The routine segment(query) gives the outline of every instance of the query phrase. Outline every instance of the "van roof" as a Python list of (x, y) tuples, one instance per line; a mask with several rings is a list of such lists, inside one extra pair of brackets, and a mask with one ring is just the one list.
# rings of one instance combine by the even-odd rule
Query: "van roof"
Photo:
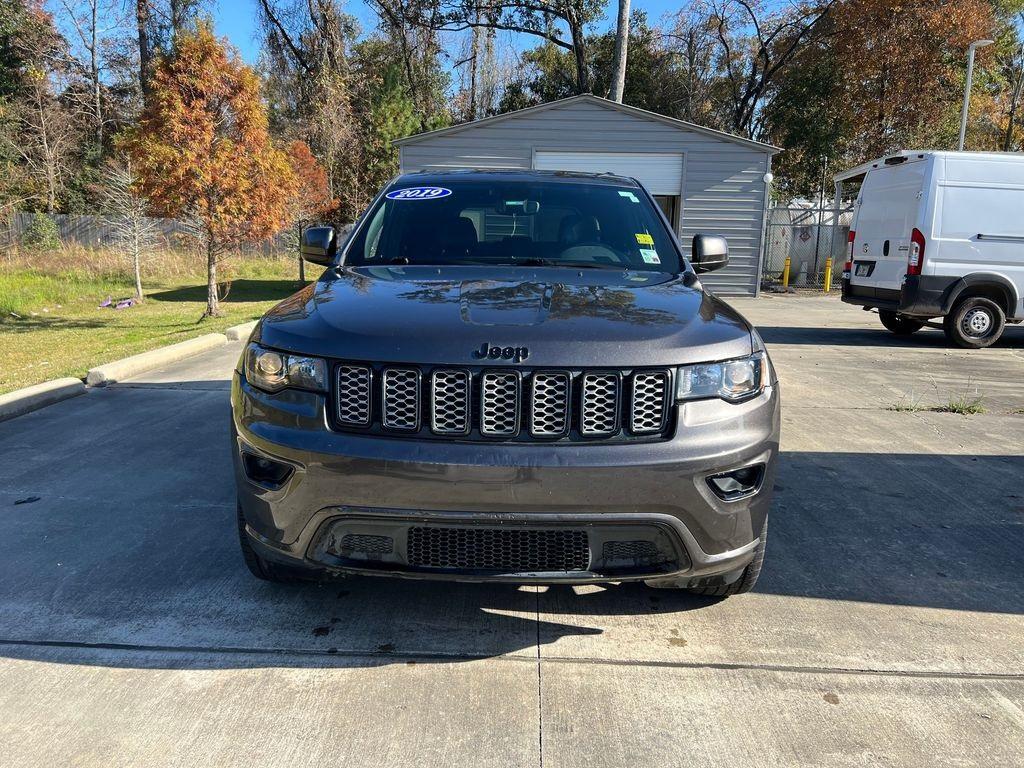
[(846, 171), (834, 175), (834, 181), (838, 183), (848, 181), (864, 175), (870, 170), (887, 165), (896, 165), (910, 160), (923, 159), (930, 157), (953, 157), (962, 158), (966, 157), (982, 159), (998, 159), (1024, 162), (1024, 153), (1016, 152), (979, 152), (928, 150), (901, 150), (867, 162)]

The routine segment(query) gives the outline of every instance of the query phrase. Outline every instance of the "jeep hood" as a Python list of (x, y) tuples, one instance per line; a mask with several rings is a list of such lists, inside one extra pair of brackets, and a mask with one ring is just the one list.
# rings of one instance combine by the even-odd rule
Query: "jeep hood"
[[(257, 335), (264, 345), (292, 352), (351, 360), (466, 365), (482, 363), (470, 355), (483, 344), (529, 348), (526, 367), (628, 367), (683, 364), (744, 356), (752, 352), (750, 329), (742, 317), (725, 303), (703, 292), (693, 278), (652, 272), (564, 268), (383, 266), (329, 269), (318, 281), (277, 305), (263, 318)], [(495, 366), (516, 365), (511, 360), (482, 361)]]

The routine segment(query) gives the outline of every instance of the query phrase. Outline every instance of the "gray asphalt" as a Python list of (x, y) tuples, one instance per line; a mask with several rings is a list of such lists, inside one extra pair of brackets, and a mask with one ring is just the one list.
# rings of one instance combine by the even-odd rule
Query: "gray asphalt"
[[(1024, 329), (1013, 328), (998, 347), (978, 352), (946, 349), (936, 330), (898, 341), (870, 315), (826, 299), (785, 296), (734, 303), (760, 326), (784, 382), (783, 453), (766, 568), (756, 593), (719, 602), (632, 586), (536, 588), (352, 579), (320, 586), (276, 586), (251, 579), (236, 549), (228, 440), (227, 379), (240, 343), (0, 424), (0, 726), (3, 766), (298, 766), (332, 764), (349, 766), (900, 765), (1023, 765), (1024, 744)], [(929, 411), (965, 394), (981, 398), (987, 413), (969, 416)]]

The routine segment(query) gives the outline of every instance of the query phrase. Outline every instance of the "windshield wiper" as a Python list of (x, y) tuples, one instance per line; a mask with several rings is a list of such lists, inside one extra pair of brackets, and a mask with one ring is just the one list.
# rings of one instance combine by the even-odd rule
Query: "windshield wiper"
[(554, 259), (534, 258), (527, 258), (525, 259), (517, 259), (513, 264), (517, 266), (529, 266), (554, 267), (572, 269), (612, 269), (617, 270), (621, 269), (625, 270), (627, 267), (618, 265), (587, 262), (559, 261)]

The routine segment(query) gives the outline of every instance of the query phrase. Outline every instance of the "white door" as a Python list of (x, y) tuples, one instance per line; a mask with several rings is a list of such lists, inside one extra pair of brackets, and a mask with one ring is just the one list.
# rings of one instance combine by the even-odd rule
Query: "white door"
[(668, 153), (610, 153), (588, 152), (536, 151), (534, 161), (535, 170), (559, 170), (597, 173), (608, 172), (618, 175), (636, 178), (652, 195), (680, 196), (683, 176), (683, 155)]
[(911, 242), (912, 230), (916, 227), (927, 165), (925, 161), (914, 161), (870, 170), (863, 183), (858, 201), (854, 229), (852, 285), (899, 291), (906, 271)]

